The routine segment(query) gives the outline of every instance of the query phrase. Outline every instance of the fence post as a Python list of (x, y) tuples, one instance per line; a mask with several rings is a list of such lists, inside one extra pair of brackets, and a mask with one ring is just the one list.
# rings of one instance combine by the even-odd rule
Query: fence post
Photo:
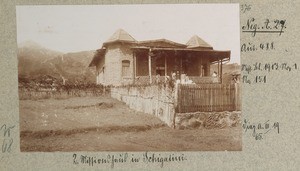
[(237, 83), (234, 83), (234, 87), (235, 91), (233, 92), (235, 92), (234, 101), (234, 110), (236, 111), (238, 107), (238, 100), (239, 102), (238, 95), (238, 87)]
[(181, 97), (181, 85), (179, 83), (175, 83), (175, 92), (174, 90), (175, 94), (174, 103), (175, 106), (174, 106), (176, 110), (175, 109), (175, 113), (177, 110), (177, 112), (181, 112), (181, 99), (180, 101)]

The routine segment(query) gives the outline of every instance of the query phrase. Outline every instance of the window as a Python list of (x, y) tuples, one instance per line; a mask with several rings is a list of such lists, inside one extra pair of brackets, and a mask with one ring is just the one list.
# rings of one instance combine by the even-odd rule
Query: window
[(123, 60), (122, 63), (122, 77), (130, 76), (130, 70), (129, 69), (130, 65), (130, 61), (128, 60)]

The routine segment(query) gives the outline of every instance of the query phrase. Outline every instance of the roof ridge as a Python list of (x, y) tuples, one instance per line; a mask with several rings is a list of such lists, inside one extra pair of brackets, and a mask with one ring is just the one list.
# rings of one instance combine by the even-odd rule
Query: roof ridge
[(199, 43), (200, 45), (199, 36), (195, 35), (197, 37), (195, 37), (198, 45)]
[(192, 36), (186, 44), (188, 47), (203, 47), (208, 48), (206, 47), (211, 48), (213, 47), (204, 40), (197, 35), (193, 35), (195, 36)]
[(110, 42), (121, 41), (125, 41), (132, 42), (136, 41), (129, 33), (124, 30), (120, 28), (121, 29), (116, 30), (105, 43)]
[(136, 42), (142, 43), (149, 42), (162, 41), (175, 44), (182, 45), (186, 46), (187, 45), (177, 42), (167, 39), (163, 38), (158, 38), (160, 39), (151, 39), (139, 41)]

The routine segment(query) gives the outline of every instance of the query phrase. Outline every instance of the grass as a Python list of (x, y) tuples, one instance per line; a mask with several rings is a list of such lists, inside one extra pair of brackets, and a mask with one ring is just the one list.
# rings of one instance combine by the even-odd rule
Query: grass
[(195, 151), (209, 151), (230, 150), (237, 151), (241, 150), (241, 127), (221, 129), (189, 129), (183, 130), (173, 129), (167, 126), (160, 120), (152, 115), (134, 111), (128, 108), (125, 104), (107, 96), (102, 96), (98, 97), (76, 97), (58, 100), (53, 98), (36, 100), (20, 100), (20, 141), (21, 151), (113, 151)]

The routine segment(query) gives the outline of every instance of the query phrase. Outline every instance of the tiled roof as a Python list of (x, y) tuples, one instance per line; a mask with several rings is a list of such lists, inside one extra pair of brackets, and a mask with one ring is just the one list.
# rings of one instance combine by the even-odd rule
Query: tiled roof
[(136, 40), (130, 35), (125, 31), (122, 29), (118, 29), (105, 43), (120, 41), (127, 42), (135, 42)]
[(191, 38), (187, 43), (186, 42), (187, 48), (195, 48), (199, 47), (202, 48), (211, 48), (212, 50), (212, 46), (210, 45), (202, 39), (196, 35), (195, 35), (192, 37)]

